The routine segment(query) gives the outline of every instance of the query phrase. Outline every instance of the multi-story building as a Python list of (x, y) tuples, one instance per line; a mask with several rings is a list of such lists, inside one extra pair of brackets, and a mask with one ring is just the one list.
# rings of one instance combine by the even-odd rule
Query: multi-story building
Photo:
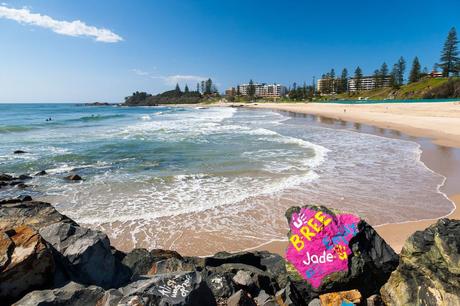
[(381, 88), (390, 87), (391, 85), (391, 78), (390, 76), (386, 76), (379, 80), (374, 77), (376, 76), (365, 76), (361, 78), (361, 79), (359, 87), (355, 78), (350, 78), (348, 81), (348, 91), (351, 92), (361, 91), (368, 90), (372, 90), (376, 88)]
[[(287, 93), (287, 89), (285, 86), (278, 84), (269, 84), (261, 83), (263, 84), (254, 83), (255, 91), (255, 96), (260, 97), (279, 97), (283, 96)], [(242, 85), (238, 85), (240, 94), (244, 96), (249, 94), (248, 93), (248, 89), (250, 85), (248, 84), (240, 84)]]
[(320, 78), (322, 79), (318, 79), (316, 84), (317, 86), (316, 90), (320, 93), (326, 94), (335, 93), (337, 90), (340, 84), (341, 79), (331, 78)]

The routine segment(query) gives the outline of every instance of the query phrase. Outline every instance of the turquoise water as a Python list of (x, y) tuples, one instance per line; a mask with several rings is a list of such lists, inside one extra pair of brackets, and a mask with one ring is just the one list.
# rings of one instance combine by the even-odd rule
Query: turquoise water
[(405, 99), (397, 100), (334, 100), (322, 102), (323, 103), (328, 103), (349, 104), (370, 104), (391, 103), (439, 103), (452, 102), (459, 101), (459, 97), (454, 99), (413, 99), (403, 100)]
[[(187, 254), (209, 254), (219, 250), (240, 250), (285, 237), (286, 231), (285, 211), (289, 206), (317, 203), (360, 214), (374, 224), (411, 220), (447, 214), (453, 206), (439, 190), (445, 178), (427, 168), (420, 161), (420, 148), (416, 142), (388, 138), (321, 126), (314, 121), (295, 118), (267, 110), (251, 110), (220, 107), (205, 109), (173, 107), (154, 107), (78, 106), (71, 104), (0, 104), (0, 171), (18, 175), (46, 170), (49, 175), (36, 177), (26, 183), (30, 186), (24, 190), (13, 187), (0, 189), (0, 198), (26, 193), (51, 203), (61, 212), (85, 225), (108, 232), (114, 246), (127, 250), (133, 247), (158, 247), (175, 249)], [(63, 178), (70, 173), (78, 173), (84, 181), (70, 183)], [(19, 149), (28, 152), (24, 154), (12, 154)]]

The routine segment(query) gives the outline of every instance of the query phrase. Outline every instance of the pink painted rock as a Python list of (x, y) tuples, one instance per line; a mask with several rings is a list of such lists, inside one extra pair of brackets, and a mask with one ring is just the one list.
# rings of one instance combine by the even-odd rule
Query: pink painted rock
[(365, 297), (377, 293), (382, 285), (386, 282), (393, 270), (397, 267), (399, 259), (397, 255), (374, 230), (369, 224), (355, 214), (335, 212), (321, 206), (305, 206), (303, 207), (291, 207), (286, 213), (290, 230), (288, 234), (289, 244), (286, 251), (287, 269), (294, 284), (300, 292), (308, 292), (309, 298), (314, 297), (327, 292), (349, 290), (358, 288)]

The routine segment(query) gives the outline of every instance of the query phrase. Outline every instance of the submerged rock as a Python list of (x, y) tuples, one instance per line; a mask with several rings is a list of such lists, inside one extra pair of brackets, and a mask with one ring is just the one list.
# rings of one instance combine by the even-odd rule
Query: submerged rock
[(44, 170), (42, 170), (36, 173), (35, 174), (34, 176), (42, 176), (47, 175), (47, 172)]
[(39, 234), (31, 228), (27, 226), (21, 226), (5, 231), (0, 231), (0, 300), (5, 301), (14, 301), (22, 295), (32, 290), (45, 288), (51, 284), (55, 266), (51, 250), (47, 246), (45, 242)]
[(357, 289), (366, 297), (379, 292), (380, 288), (388, 279), (392, 271), (396, 270), (399, 260), (398, 256), (391, 248), (377, 233), (371, 226), (357, 216), (350, 214), (340, 214), (321, 206), (306, 206), (302, 207), (292, 207), (285, 213), (291, 229), (289, 234), (290, 244), (287, 251), (288, 269), (292, 283), (303, 296), (305, 300), (310, 300), (320, 294)]
[(75, 181), (79, 181), (83, 179), (77, 174), (72, 174), (65, 177), (66, 180)]
[(401, 260), (397, 270), (392, 273), (390, 278), (381, 291), (383, 301), (390, 305), (460, 305), (460, 221), (443, 218), (423, 231), (417, 231), (406, 241), (400, 254)]
[(16, 150), (12, 153), (17, 154), (23, 154), (28, 152), (21, 150), (20, 150)]
[(10, 181), (14, 179), (14, 177), (8, 174), (4, 173), (0, 173), (0, 181)]

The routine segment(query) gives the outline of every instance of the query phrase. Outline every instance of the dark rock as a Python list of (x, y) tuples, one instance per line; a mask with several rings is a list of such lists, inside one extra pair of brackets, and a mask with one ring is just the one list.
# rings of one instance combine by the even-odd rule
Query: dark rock
[(367, 298), (366, 303), (367, 306), (385, 306), (385, 305), (382, 300), (381, 296), (376, 294), (377, 295), (373, 295)]
[(243, 290), (239, 290), (230, 297), (228, 298), (227, 302), (227, 306), (257, 306), (253, 300), (251, 298), (248, 293), (244, 292)]
[[(181, 255), (174, 251), (155, 249), (151, 251), (144, 249), (135, 249), (130, 252), (128, 252), (121, 262), (131, 270), (133, 276), (144, 275), (149, 274), (153, 267), (155, 263), (172, 258), (180, 259), (181, 260), (183, 259)], [(157, 267), (150, 274), (155, 274)]]
[(298, 292), (297, 287), (292, 284), (289, 281), (285, 288), (282, 289), (275, 294), (275, 299), (278, 304), (278, 305), (289, 306), (307, 306), (307, 303), (313, 299), (311, 298), (305, 297), (305, 294), (300, 294), (302, 293)]
[(47, 172), (44, 170), (42, 170), (38, 172), (34, 175), (37, 176), (42, 176), (47, 175)]
[(207, 283), (213, 294), (216, 298), (220, 298), (225, 300), (237, 291), (236, 287), (232, 280), (233, 274), (225, 272), (212, 272), (205, 269), (202, 273), (204, 276)]
[(18, 178), (21, 180), (25, 180), (32, 179), (32, 177), (30, 175), (26, 174), (21, 174)]
[(316, 298), (314, 299), (308, 303), (308, 306), (322, 306), (321, 302), (319, 298)]
[(23, 184), (23, 181), (19, 180), (12, 180), (14, 181), (10, 181), (9, 185), (11, 186), (15, 186), (21, 184)]
[(240, 252), (236, 253), (220, 252), (212, 256), (203, 259), (203, 266), (216, 267), (225, 264), (237, 263), (255, 267), (258, 269), (268, 273), (275, 277), (280, 287), (286, 286), (287, 282), (286, 262), (282, 256), (265, 251), (258, 251), (254, 252)]
[(29, 187), (29, 185), (22, 183), (20, 183), (15, 186), (20, 189), (24, 189)]
[(234, 287), (237, 289), (244, 289), (248, 291), (256, 297), (261, 289), (268, 293), (273, 295), (280, 289), (276, 281), (275, 277), (271, 274), (267, 272), (261, 270), (255, 267), (243, 264), (232, 263), (230, 264), (223, 264), (217, 267), (206, 267), (206, 271), (212, 275), (215, 274), (219, 274), (224, 276), (233, 280), (233, 279), (238, 272), (241, 271), (247, 272), (251, 276), (252, 280), (251, 286), (247, 287), (239, 285), (234, 282)]
[(9, 175), (5, 173), (0, 173), (0, 181), (10, 181), (14, 179), (13, 176)]
[(112, 290), (106, 298), (111, 300), (116, 305), (143, 305), (172, 305), (183, 306), (187, 305), (192, 306), (215, 306), (216, 302), (211, 290), (198, 272), (180, 272), (178, 273), (164, 274), (152, 276), (145, 279), (134, 282), (118, 290), (121, 294), (123, 298), (119, 298), (120, 294), (116, 293)]
[(52, 253), (38, 233), (28, 226), (21, 226), (9, 230), (0, 232), (0, 300), (6, 302), (12, 302), (31, 290), (42, 289), (50, 285), (55, 268)]
[(65, 270), (70, 279), (80, 283), (99, 286), (105, 288), (110, 288), (119, 285), (120, 281), (116, 279), (118, 266), (111, 249), (108, 237), (102, 232), (80, 227), (72, 224), (60, 222), (41, 228), (39, 232), (44, 239), (53, 246), (54, 250), (55, 259)]
[(27, 225), (38, 231), (41, 228), (57, 222), (66, 222), (72, 224), (76, 224), (74, 221), (59, 213), (51, 204), (37, 201), (22, 201), (22, 199), (10, 199), (8, 200), (0, 201), (0, 230), (4, 230), (20, 226), (21, 225)]
[[(25, 202), (32, 201), (32, 197), (28, 195), (19, 195), (18, 197), (14, 198), (7, 199), (1, 200), (0, 201), (0, 205), (5, 204), (9, 204), (20, 203)], [(1, 217), (1, 213), (0, 215)]]
[(71, 181), (79, 181), (83, 179), (77, 174), (72, 174), (67, 176), (64, 178)]
[[(321, 285), (317, 288), (313, 288), (308, 282), (301, 277), (295, 268), (291, 265), (289, 276), (299, 292), (304, 295), (306, 299), (310, 299), (324, 293), (344, 291), (359, 288), (362, 295), (365, 297), (378, 293), (381, 287), (388, 279), (392, 271), (395, 270), (399, 262), (399, 257), (393, 250), (377, 233), (372, 227), (363, 220), (360, 220), (357, 226), (357, 231), (354, 237), (350, 240), (348, 245), (352, 252), (348, 257), (348, 270), (335, 272), (323, 278)], [(304, 206), (307, 208), (323, 212), (334, 219), (336, 214), (325, 207), (311, 206)], [(286, 212), (286, 216), (290, 225), (293, 212), (299, 212), (301, 207), (292, 207)]]
[(29, 195), (20, 195), (16, 198), (19, 200), (21, 201), (19, 202), (23, 202), (32, 201), (32, 197)]
[(178, 272), (195, 271), (196, 266), (192, 263), (187, 262), (183, 260), (174, 257), (158, 261), (153, 263), (150, 269), (147, 273), (148, 275), (161, 274), (169, 273), (174, 272)]
[(392, 273), (390, 278), (381, 290), (382, 298), (387, 305), (460, 305), (460, 221), (443, 218), (423, 231), (417, 231), (407, 239), (400, 254), (401, 260), (397, 270)]
[(17, 154), (23, 154), (28, 152), (21, 150), (20, 150), (16, 150), (12, 153)]
[(254, 281), (253, 281), (251, 273), (247, 271), (241, 270), (237, 272), (237, 273), (232, 279), (237, 285), (249, 288), (250, 287), (254, 285)]
[(100, 306), (104, 305), (101, 301), (104, 297), (104, 291), (102, 288), (95, 286), (86, 287), (78, 283), (70, 282), (66, 286), (56, 289), (30, 292), (13, 305), (16, 306), (90, 306)]
[(257, 305), (262, 306), (276, 306), (277, 304), (275, 301), (274, 297), (269, 295), (268, 295), (263, 289), (255, 299), (254, 299)]

